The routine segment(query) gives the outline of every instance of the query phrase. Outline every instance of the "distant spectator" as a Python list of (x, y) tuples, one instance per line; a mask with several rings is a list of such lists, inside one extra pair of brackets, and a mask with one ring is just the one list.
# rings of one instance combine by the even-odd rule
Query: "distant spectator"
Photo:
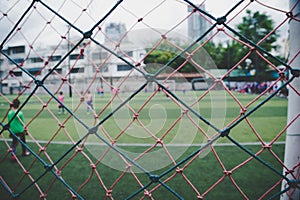
[(90, 110), (93, 109), (93, 97), (91, 93), (89, 92), (91, 91), (88, 91), (87, 98), (86, 97), (87, 109), (88, 114)]
[(64, 96), (62, 90), (59, 94), (58, 98), (60, 102), (58, 104), (58, 111), (59, 115), (60, 113), (64, 113), (64, 108), (61, 103), (64, 103)]
[(184, 95), (186, 93), (186, 89), (183, 85), (182, 87), (182, 91)]
[(101, 87), (97, 89), (97, 93), (100, 95), (104, 95), (104, 91), (102, 87)]

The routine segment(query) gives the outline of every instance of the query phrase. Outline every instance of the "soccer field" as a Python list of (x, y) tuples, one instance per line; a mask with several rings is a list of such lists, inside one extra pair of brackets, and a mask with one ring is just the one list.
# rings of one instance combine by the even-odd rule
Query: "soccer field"
[[(70, 141), (70, 137), (75, 141), (87, 133), (87, 129), (80, 124), (83, 123), (90, 127), (92, 127), (108, 116), (129, 94), (120, 94), (123, 99), (114, 98), (111, 103), (112, 95), (106, 93), (105, 97), (95, 94), (94, 101), (95, 113), (99, 116), (96, 120), (92, 113), (87, 114), (85, 102), (78, 106), (81, 97), (66, 98), (65, 104), (75, 116), (81, 120), (80, 123), (65, 110), (65, 114), (58, 114), (57, 109), (57, 102), (53, 99), (49, 102), (49, 96), (32, 97), (31, 99), (22, 110), (25, 116), (25, 120), (28, 125), (28, 129), (31, 135), (37, 140), (41, 140)], [(109, 133), (111, 138), (116, 137), (119, 132), (130, 122), (135, 112), (139, 111), (139, 120), (159, 137), (178, 119), (185, 108), (181, 108), (163, 94), (156, 95), (151, 101), (144, 105), (145, 101), (151, 94), (143, 93), (138, 95), (125, 106), (119, 110), (112, 116), (103, 122), (102, 125)], [(231, 135), (241, 142), (257, 142), (258, 140), (251, 129), (249, 123), (254, 127), (258, 134), (262, 137), (264, 141), (270, 141), (286, 126), (287, 106), (287, 99), (278, 97), (274, 97), (247, 118), (248, 123), (244, 120), (231, 130)], [(240, 105), (228, 95), (221, 95), (217, 92), (213, 92), (195, 105), (191, 106), (192, 109), (199, 113), (202, 117), (216, 125), (218, 129), (222, 129), (239, 117), (241, 110)], [(192, 128), (193, 134), (192, 143), (202, 143), (206, 141), (202, 136), (196, 133), (194, 126), (187, 117), (182, 117), (180, 122), (173, 128), (169, 137), (165, 138), (165, 143), (170, 143), (174, 135), (184, 135)], [(130, 134), (125, 134), (117, 141), (123, 143), (153, 143), (153, 139), (143, 131), (140, 132), (138, 137), (134, 137), (134, 133), (141, 130), (134, 124), (126, 130)], [(189, 92), (184, 95), (178, 92), (178, 97), (182, 99), (189, 105), (193, 104), (201, 94), (201, 92)], [(235, 93), (236, 97), (240, 102), (241, 105), (245, 106), (254, 99), (257, 95)], [(0, 106), (1, 120), (9, 109), (9, 104), (1, 99)], [(194, 120), (207, 132), (208, 126), (196, 116), (191, 113), (190, 118)], [(253, 103), (248, 109), (252, 109), (265, 98), (264, 95), (261, 99)], [(180, 139), (175, 143), (184, 143), (184, 137)], [(286, 137), (280, 137), (278, 141), (283, 141)], [(7, 96), (11, 100), (15, 97)], [(60, 128), (61, 123), (65, 126)], [(48, 107), (43, 107), (46, 103)]]
[[(57, 164), (58, 168), (64, 167), (62, 171), (62, 176), (64, 180), (78, 191), (82, 198), (87, 199), (105, 199), (106, 192), (98, 179), (96, 174), (91, 170), (90, 162), (82, 155), (78, 154), (73, 160), (65, 165)], [(250, 199), (257, 199), (281, 179), (280, 177), (257, 161), (253, 160), (233, 173), (232, 177)], [(213, 186), (224, 174), (220, 165), (216, 160), (215, 156), (212, 152), (203, 158), (197, 158), (185, 171), (184, 175), (202, 192)], [(115, 184), (112, 195), (118, 199), (125, 199), (139, 189), (139, 184), (130, 173), (125, 173), (123, 176), (121, 171), (116, 170), (100, 163), (96, 168), (105, 186), (109, 188), (114, 185), (114, 182), (122, 175), (123, 177)], [(31, 183), (29, 179), (25, 177), (23, 170), (16, 166), (18, 165), (10, 161), (10, 157), (5, 157), (1, 156), (0, 170), (3, 178), (9, 186), (16, 186), (21, 179), (21, 184), (15, 188), (15, 193), (21, 193), (20, 200), (33, 199), (39, 199), (39, 194), (35, 186), (28, 187)], [(53, 200), (58, 199), (71, 199), (71, 195), (62, 183), (55, 178), (50, 171), (37, 182), (42, 191), (47, 191), (47, 199)], [(231, 146), (215, 147), (215, 148), (227, 169), (233, 169), (239, 163), (249, 159), (249, 155), (241, 151), (237, 147)], [(230, 179), (227, 176), (217, 187), (207, 194), (206, 199), (243, 199), (241, 195), (233, 185)], [(185, 199), (196, 199), (196, 194), (186, 182), (183, 177), (179, 176), (172, 179), (168, 184), (172, 189), (176, 191)], [(26, 169), (30, 171), (30, 175), (37, 179), (45, 170), (43, 166), (31, 156), (20, 159)], [(50, 146), (48, 150), (49, 154), (54, 161), (60, 157), (69, 145), (61, 145), (57, 144)], [(151, 195), (156, 199), (177, 199), (166, 188), (161, 187)], [(272, 157), (271, 153), (267, 151), (260, 155), (279, 171), (283, 167)], [(280, 144), (272, 146), (272, 151), (282, 159), (284, 152), (284, 145)], [(9, 199), (7, 190), (0, 186), (0, 200)], [(142, 184), (149, 183), (149, 177), (139, 172), (137, 175)], [(255, 153), (260, 150), (259, 146), (255, 145), (246, 147)], [(281, 189), (279, 184), (265, 199), (269, 198)], [(194, 151), (197, 147), (190, 147), (181, 158), (186, 156)], [(133, 151), (141, 151), (143, 147), (125, 147)], [(5, 145), (1, 142), (0, 148), (1, 152), (6, 152)], [(88, 179), (89, 183), (79, 191), (80, 186), (84, 184)], [(158, 174), (167, 168), (152, 172)], [(69, 156), (60, 162), (65, 164)], [(156, 187), (159, 183), (154, 183), (150, 188)], [(165, 180), (168, 176), (161, 179)], [(42, 159), (46, 159), (44, 155)], [(141, 194), (136, 197), (141, 197)], [(87, 154), (92, 157), (88, 152)], [(95, 162), (95, 159), (91, 159)]]
[[(215, 147), (211, 146), (205, 149), (206, 153), (186, 159), (197, 152), (207, 140), (191, 121), (196, 122), (206, 133), (210, 134), (209, 127), (195, 115), (180, 118), (185, 108), (176, 104), (163, 94), (156, 95), (148, 104), (144, 103), (151, 93), (143, 93), (138, 95), (123, 109), (118, 110), (111, 117), (107, 118), (110, 114), (129, 94), (120, 94), (120, 98), (111, 103), (112, 96), (107, 94), (103, 96), (94, 94), (94, 108), (99, 118), (94, 118), (92, 113), (87, 113), (85, 103), (78, 106), (80, 98), (75, 96), (71, 99), (67, 97), (65, 104), (74, 115), (57, 113), (57, 103), (54, 101), (46, 102), (50, 98), (46, 96), (33, 97), (22, 110), (25, 116), (25, 120), (28, 125), (28, 146), (38, 155), (39, 160), (32, 156), (20, 159), (21, 165), (11, 162), (9, 153), (1, 154), (0, 163), (1, 175), (8, 185), (14, 188), (16, 193), (21, 193), (20, 199), (39, 198), (39, 189), (48, 194), (46, 199), (71, 199), (71, 194), (66, 188), (66, 183), (85, 199), (105, 199), (108, 190), (112, 188), (112, 195), (117, 199), (125, 199), (136, 193), (143, 186), (150, 184), (146, 191), (154, 191), (152, 195), (153, 199), (174, 199), (176, 193), (185, 199), (196, 199), (198, 193), (192, 188), (196, 187), (201, 194), (205, 193), (206, 199), (241, 199), (244, 193), (249, 199), (256, 199), (260, 197), (269, 189), (274, 186), (273, 190), (265, 196), (268, 198), (280, 191), (280, 176), (270, 169), (233, 144), (228, 145), (230, 141), (225, 138), (221, 138), (216, 141)], [(287, 99), (274, 97), (231, 130), (230, 136), (250, 151), (268, 163), (277, 171), (282, 172), (282, 166), (274, 155), (283, 160), (284, 148), (283, 143), (274, 144), (271, 149), (262, 149), (262, 145), (257, 145), (259, 141), (270, 142), (286, 127)], [(158, 151), (162, 149), (159, 145), (154, 149), (148, 149), (157, 141), (135, 124), (125, 129), (132, 117), (140, 108), (138, 120), (158, 138), (162, 138), (168, 152), (173, 156), (174, 152), (181, 151), (178, 157), (174, 156), (174, 163), (170, 163), (165, 166), (149, 172), (155, 175), (166, 174), (159, 179), (166, 183), (170, 190), (156, 182), (149, 179), (149, 174), (142, 172), (134, 166), (126, 168), (125, 161), (119, 166), (121, 170), (111, 167), (111, 163), (120, 158), (116, 153), (105, 158), (101, 157), (105, 151), (114, 151), (98, 138), (91, 135), (82, 148), (72, 148), (72, 143), (85, 136), (88, 131), (81, 123), (91, 127), (100, 122), (102, 123), (98, 131), (99, 136), (104, 140), (110, 142), (115, 140), (118, 148), (121, 152), (135, 152), (128, 156), (145, 168), (161, 164), (168, 156), (153, 158), (144, 163), (131, 155), (143, 155), (147, 152)], [(229, 96), (221, 96), (218, 91), (213, 91), (210, 98), (206, 98), (196, 103), (197, 97), (201, 96), (201, 92), (183, 94), (178, 91), (178, 96), (205, 119), (218, 125), (219, 130), (229, 126), (240, 116), (241, 105), (244, 107), (256, 97), (255, 95), (235, 93), (238, 103)], [(10, 143), (7, 131), (4, 131), (0, 147), (1, 152), (6, 152)], [(45, 166), (55, 164), (52, 170), (60, 173), (63, 181), (59, 181), (51, 171), (45, 172)], [(1, 119), (5, 118), (8, 106), (7, 102), (1, 102)], [(168, 170), (178, 162), (183, 162), (177, 169), (185, 170), (181, 173)], [(0, 198), (8, 199), (8, 192), (1, 186), (0, 193)], [(263, 97), (250, 105), (247, 110), (251, 110), (267, 96)], [(167, 131), (179, 118), (181, 119), (171, 131)], [(282, 134), (276, 141), (284, 141), (286, 135)], [(142, 192), (136, 195), (134, 199), (142, 196)], [(255, 141), (255, 145), (243, 145)], [(30, 172), (31, 181), (28, 175), (24, 170)], [(210, 136), (217, 134), (213, 131)], [(8, 96), (10, 100), (14, 97)]]

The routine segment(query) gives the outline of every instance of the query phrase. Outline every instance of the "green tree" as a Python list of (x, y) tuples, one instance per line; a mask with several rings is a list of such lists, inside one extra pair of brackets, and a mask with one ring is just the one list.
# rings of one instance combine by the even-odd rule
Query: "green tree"
[[(276, 43), (279, 36), (278, 32), (274, 32), (264, 39), (264, 37), (274, 29), (274, 23), (272, 19), (267, 15), (258, 11), (254, 12), (247, 10), (246, 12), (246, 16), (243, 17), (241, 23), (237, 25), (238, 33), (242, 35), (247, 39), (242, 38), (244, 37), (239, 37), (239, 39), (249, 44), (249, 40), (250, 41), (256, 44), (263, 49), (268, 52), (276, 51), (280, 48)], [(236, 63), (240, 59), (246, 55), (250, 50), (250, 48), (234, 40), (228, 44), (226, 51), (223, 56), (223, 63), (226, 58), (226, 56), (230, 55), (233, 63), (228, 63), (227, 67), (230, 67)], [(250, 66), (246, 60), (240, 64), (241, 68), (248, 70), (255, 69), (256, 71), (257, 78), (262, 77), (264, 73), (268, 68), (268, 64), (254, 51), (252, 51), (248, 58), (251, 62)]]
[[(220, 43), (219, 44), (215, 44), (213, 41), (209, 41), (204, 47), (204, 48), (208, 53), (211, 58), (210, 60), (211, 60), (210, 62), (205, 64), (206, 68), (215, 68), (216, 65), (219, 69), (227, 68), (226, 65), (228, 60), (227, 59), (225, 56), (226, 56), (226, 52), (227, 52), (225, 47)], [(213, 67), (211, 62), (214, 62)]]
[[(274, 32), (264, 39), (264, 37), (274, 29), (274, 21), (267, 15), (258, 11), (254, 12), (247, 10), (246, 15), (242, 18), (242, 22), (236, 26), (237, 32), (246, 38), (235, 36), (240, 40), (251, 45), (251, 42), (256, 44), (261, 48), (268, 52), (276, 52), (279, 48), (278, 44), (276, 43), (279, 36), (278, 32)], [(237, 40), (231, 40), (224, 43), (215, 44), (213, 41), (208, 42), (203, 48), (193, 54), (193, 60), (206, 69), (214, 68), (216, 66), (221, 69), (229, 69), (236, 65), (251, 49)], [(180, 50), (170, 45), (166, 42), (163, 42), (160, 46), (151, 53), (144, 61), (147, 66), (146, 72), (155, 73), (161, 66), (166, 64), (180, 53)], [(263, 77), (265, 72), (268, 68), (268, 64), (263, 59), (259, 57), (255, 51), (252, 51), (248, 58), (239, 64), (239, 67), (244, 70), (249, 71), (255, 68), (256, 72), (257, 78)], [(188, 62), (178, 71), (180, 72), (191, 73), (200, 71), (193, 65), (193, 63)], [(186, 60), (186, 55), (183, 55), (176, 59), (170, 66), (171, 68), (176, 69)], [(188, 44), (176, 44), (184, 50)], [(197, 48), (197, 44), (188, 51), (191, 53)], [(276, 65), (278, 64), (273, 58), (267, 58)]]
[[(178, 49), (173, 46), (169, 45), (167, 42), (163, 42), (158, 48), (154, 50), (148, 55), (144, 61), (146, 65), (146, 66), (145, 70), (150, 73), (154, 73), (162, 67), (172, 60), (173, 60), (173, 61), (166, 70), (168, 70), (164, 72), (168, 73), (170, 69), (177, 70), (182, 73), (190, 73), (195, 72), (197, 71), (193, 65), (191, 63), (187, 62), (185, 63), (186, 59), (186, 55), (184, 53), (183, 55), (178, 57), (174, 60), (173, 59), (178, 55), (180, 54), (181, 50)], [(186, 45), (180, 45), (183, 46), (182, 49)], [(151, 49), (147, 49), (148, 52)], [(179, 44), (176, 45), (180, 46)], [(177, 68), (182, 67), (179, 69)], [(184, 64), (184, 66), (181, 65)]]

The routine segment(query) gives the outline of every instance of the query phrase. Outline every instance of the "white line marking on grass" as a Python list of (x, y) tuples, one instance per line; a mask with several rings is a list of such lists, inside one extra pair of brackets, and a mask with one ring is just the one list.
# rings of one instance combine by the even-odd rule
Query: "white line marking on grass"
[[(199, 144), (163, 144), (167, 147), (199, 147), (207, 144), (205, 143), (201, 143)], [(132, 143), (118, 143), (114, 146), (121, 146), (119, 147), (125, 146), (129, 146), (144, 147), (153, 146), (154, 144)], [(245, 146), (256, 146), (263, 145), (259, 142), (241, 142), (240, 145)], [(73, 145), (75, 144), (69, 141), (51, 141), (51, 144)], [(103, 142), (86, 142), (83, 144), (88, 145), (93, 145), (106, 146), (108, 145)], [(213, 146), (236, 146), (235, 144), (231, 143), (214, 143)], [(49, 141), (41, 140), (37, 140), (38, 143), (44, 144), (49, 143)], [(277, 141), (279, 142), (275, 142), (274, 145), (280, 145), (285, 144), (285, 141)], [(35, 143), (35, 141), (31, 140), (27, 140), (28, 143)], [(0, 141), (4, 141), (4, 139), (0, 139)], [(7, 141), (8, 141), (12, 139), (7, 139)], [(268, 144), (269, 144), (269, 142), (265, 143)]]

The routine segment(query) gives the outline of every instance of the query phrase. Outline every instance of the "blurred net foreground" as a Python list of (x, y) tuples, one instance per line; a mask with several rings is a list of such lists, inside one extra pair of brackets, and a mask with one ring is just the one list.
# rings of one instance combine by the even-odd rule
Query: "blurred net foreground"
[[(87, 2), (65, 1), (58, 3), (44, 1), (20, 2), (6, 1), (1, 8), (2, 15), (0, 19), (1, 27), (7, 27), (1, 37), (1, 147), (0, 168), (1, 198), (82, 199), (106, 198), (111, 199), (215, 199), (219, 198), (238, 199), (266, 199), (299, 197), (299, 94), (299, 43), (297, 39), (299, 32), (299, 1), (290, 1), (290, 8), (285, 10), (270, 3), (257, 1), (243, 1), (228, 3), (223, 9), (224, 15), (206, 11), (205, 2), (177, 1), (154, 1), (150, 5), (136, 1), (98, 2), (91, 1)], [(242, 35), (243, 27), (235, 26), (251, 13), (250, 9), (261, 10), (281, 17), (268, 32), (265, 27), (258, 27), (259, 21), (251, 21), (252, 26), (245, 27), (248, 34)], [(9, 106), (14, 98), (20, 99), (22, 103), (13, 118), (22, 111), (25, 116), (24, 124), (28, 140), (25, 145), (12, 130), (12, 120), (8, 120)], [(279, 31), (285, 31), (289, 22), (290, 28), (290, 50), (286, 61), (266, 45)], [(17, 151), (17, 160), (11, 163), (11, 138), (15, 138), (31, 152), (31, 157), (21, 157)], [(227, 54), (226, 68), (219, 69), (218, 55), (223, 54), (218, 46), (212, 43), (216, 40), (224, 46), (223, 51)], [(190, 38), (185, 39), (183, 31), (193, 23), (201, 25), (200, 32), (187, 30)], [(252, 76), (252, 72), (259, 73), (263, 62), (274, 75)], [(243, 65), (250, 73), (234, 75)], [(112, 23), (121, 17), (127, 23)], [(247, 31), (254, 28), (255, 36)], [(62, 90), (65, 98), (58, 96)], [(231, 50), (235, 44), (240, 48)], [(285, 151), (283, 145), (287, 134)], [(166, 11), (174, 9), (171, 14)]]

